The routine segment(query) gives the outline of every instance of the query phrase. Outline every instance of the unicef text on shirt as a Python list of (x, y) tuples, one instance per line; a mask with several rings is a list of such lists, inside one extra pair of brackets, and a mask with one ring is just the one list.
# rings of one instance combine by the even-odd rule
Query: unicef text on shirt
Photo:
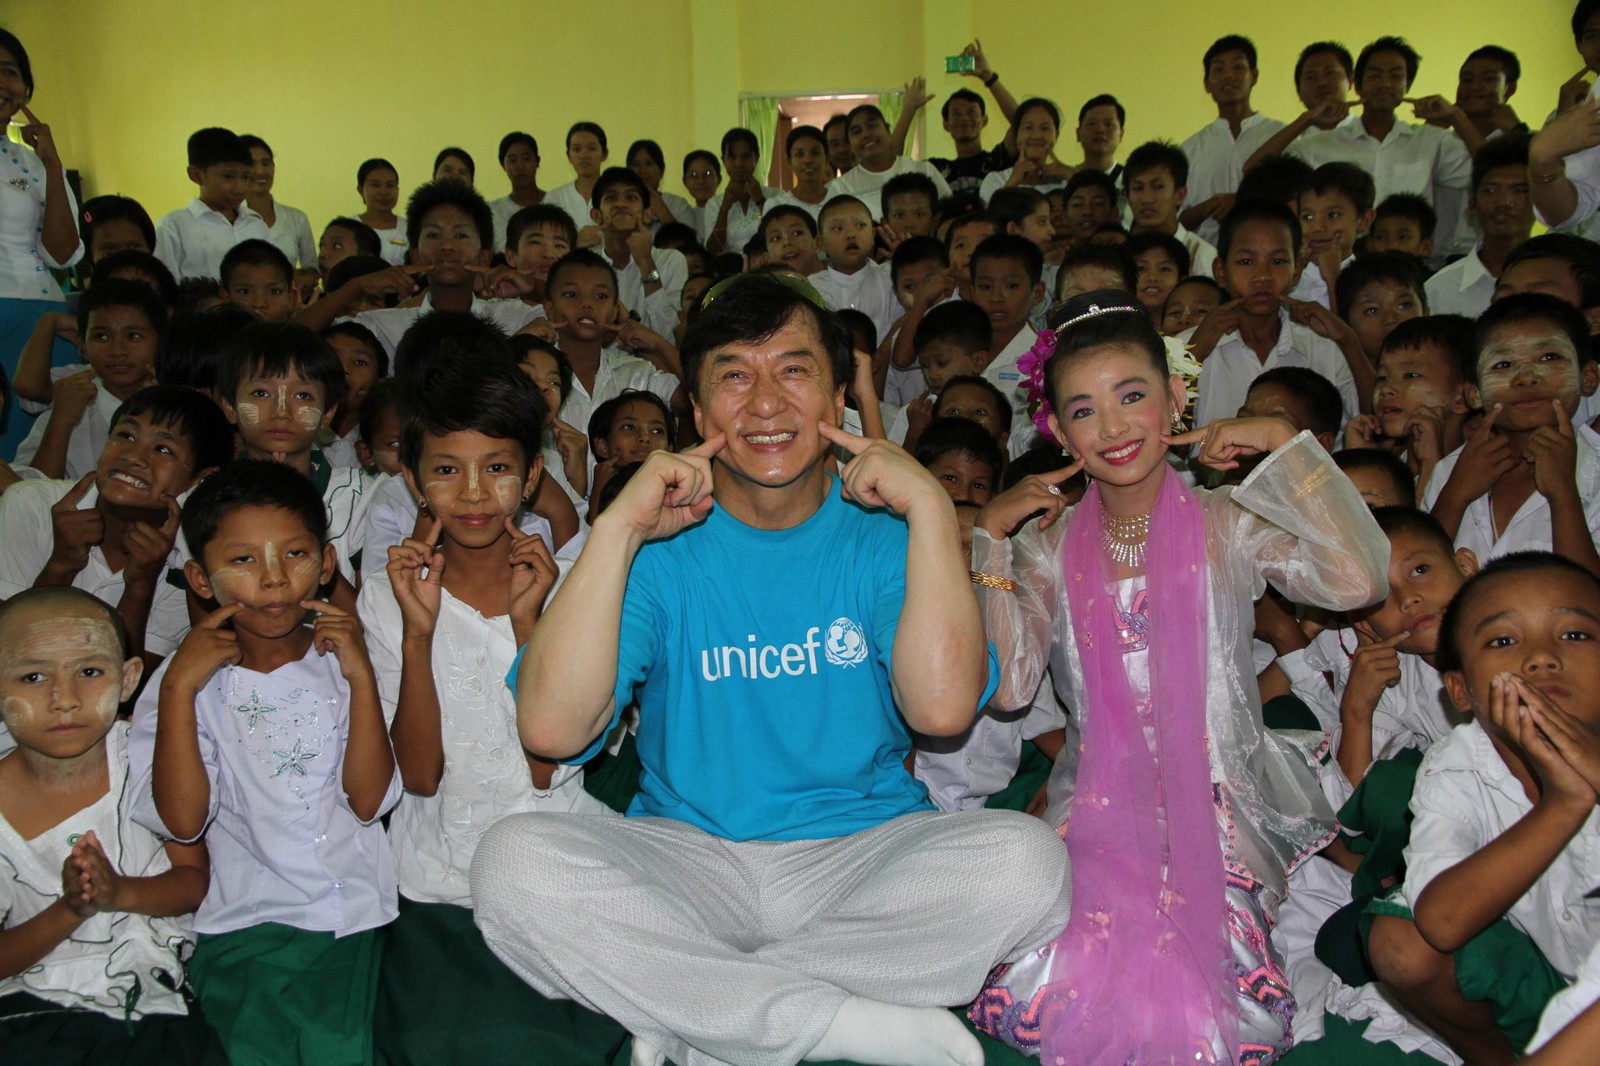
[(817, 640), (823, 628), (814, 626), (808, 629), (801, 643), (757, 645), (757, 635), (749, 634), (746, 647), (727, 645), (701, 651), (702, 678), (709, 682), (738, 677), (750, 680), (818, 674), (817, 651), (820, 647), (828, 664), (848, 668), (865, 661), (870, 651), (863, 626), (842, 616), (828, 625), (825, 640)]

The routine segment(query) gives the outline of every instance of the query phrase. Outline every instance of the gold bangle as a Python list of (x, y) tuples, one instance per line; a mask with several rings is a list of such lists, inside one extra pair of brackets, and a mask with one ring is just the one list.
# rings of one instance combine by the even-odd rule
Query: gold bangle
[(970, 577), (973, 583), (1007, 592), (1015, 592), (1018, 586), (1014, 580), (998, 575), (974, 570), (970, 572)]

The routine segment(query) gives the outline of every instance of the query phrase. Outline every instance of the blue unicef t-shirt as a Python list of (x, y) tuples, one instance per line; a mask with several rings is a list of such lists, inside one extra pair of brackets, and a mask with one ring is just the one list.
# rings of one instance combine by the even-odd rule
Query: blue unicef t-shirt
[[(678, 819), (732, 841), (818, 839), (856, 833), (908, 812), (931, 809), (925, 789), (904, 767), (912, 739), (890, 693), (891, 650), (904, 597), (908, 531), (902, 519), (843, 501), (837, 478), (830, 478), (829, 495), (816, 513), (794, 529), (754, 530), (716, 508), (704, 522), (671, 538), (644, 545), (632, 565), (623, 606), (615, 699), (620, 710), (637, 697), (640, 707), (637, 741), (643, 767), (640, 789), (627, 814)], [(986, 703), (999, 677), (991, 647)], [(585, 761), (599, 751), (599, 740), (574, 761)]]

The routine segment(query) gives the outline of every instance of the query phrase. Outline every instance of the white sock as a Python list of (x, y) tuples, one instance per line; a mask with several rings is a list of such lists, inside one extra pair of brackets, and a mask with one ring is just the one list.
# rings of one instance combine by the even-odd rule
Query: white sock
[(630, 1062), (632, 1066), (664, 1066), (666, 1059), (665, 1053), (640, 1036), (634, 1035), (632, 1039), (632, 1045)]
[(807, 1061), (847, 1060), (871, 1066), (984, 1066), (984, 1053), (978, 1041), (949, 1011), (932, 1007), (923, 1008), (898, 1006), (853, 995), (843, 1003), (823, 1038), (803, 1057)]

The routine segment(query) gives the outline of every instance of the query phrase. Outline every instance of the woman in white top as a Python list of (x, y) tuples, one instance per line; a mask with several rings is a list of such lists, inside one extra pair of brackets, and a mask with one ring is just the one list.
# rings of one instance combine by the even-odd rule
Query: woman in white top
[(381, 257), (392, 265), (402, 265), (407, 261), (408, 243), (405, 218), (396, 214), (394, 210), (399, 198), (398, 172), (392, 163), (381, 157), (365, 160), (358, 169), (358, 191), (366, 208), (358, 218), (376, 232), (381, 242)]
[(295, 267), (314, 268), (317, 260), (317, 247), (305, 211), (276, 202), (271, 192), (275, 182), (275, 156), (270, 146), (259, 136), (244, 134), (240, 138), (252, 155), (253, 169), (247, 188), (246, 202), (250, 208), (260, 215), (268, 227), (270, 240), (283, 252)]
[(832, 177), (827, 155), (826, 139), (822, 131), (815, 126), (803, 125), (792, 129), (786, 137), (786, 153), (790, 168), (797, 181), (794, 188), (767, 199), (766, 210), (785, 205), (797, 206), (810, 213), (814, 220), (820, 221), (820, 212), (827, 198), (827, 186)]
[(626, 166), (641, 177), (650, 193), (649, 209), (654, 218), (651, 228), (653, 234), (664, 224), (674, 222), (696, 226), (696, 212), (688, 200), (675, 194), (661, 192), (660, 186), (664, 171), (664, 155), (658, 143), (653, 140), (643, 139), (634, 142), (629, 148), (626, 157)]
[(494, 221), (493, 249), (503, 253), (509, 220), (521, 209), (544, 202), (547, 194), (538, 184), (538, 173), (540, 158), (536, 139), (530, 133), (514, 131), (502, 137), (499, 147), (499, 161), (511, 185), (511, 191), (507, 196), (491, 201), (490, 206)]
[[(64, 170), (48, 125), (40, 122), (26, 106), (34, 91), (34, 78), (26, 51), (15, 35), (0, 29), (0, 122), (8, 124), (20, 113), (23, 118), (20, 144), (0, 137), (0, 359), (7, 382), (15, 369), (20, 353), (40, 314), (61, 308), (65, 296), (50, 271), (71, 268), (84, 254), (77, 223), (77, 206), (66, 183)], [(12, 414), (9, 403), (0, 423), (0, 456), (9, 457), (30, 428), (27, 419)]]
[(1034, 187), (1041, 193), (1063, 186), (1075, 170), (1053, 158), (1060, 127), (1060, 112), (1054, 103), (1042, 98), (1031, 98), (1022, 102), (1014, 113), (1012, 123), (1019, 158), (1014, 166), (987, 174), (980, 187), (980, 198), (986, 203), (999, 188), (1023, 185)]
[(576, 176), (575, 180), (551, 190), (546, 197), (546, 202), (560, 207), (567, 211), (580, 233), (580, 246), (585, 246), (581, 236), (583, 230), (594, 225), (590, 212), (592, 191), (609, 155), (605, 131), (597, 124), (590, 122), (576, 122), (569, 129), (566, 140), (566, 154)]

